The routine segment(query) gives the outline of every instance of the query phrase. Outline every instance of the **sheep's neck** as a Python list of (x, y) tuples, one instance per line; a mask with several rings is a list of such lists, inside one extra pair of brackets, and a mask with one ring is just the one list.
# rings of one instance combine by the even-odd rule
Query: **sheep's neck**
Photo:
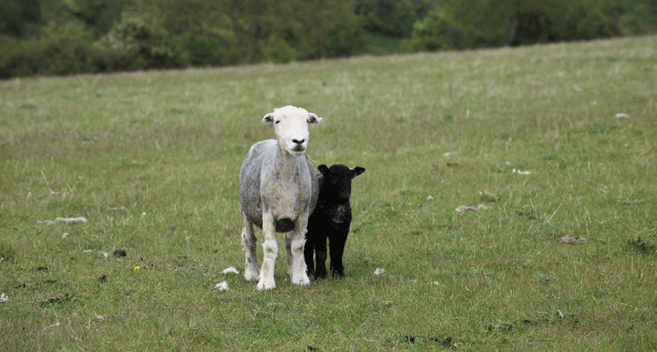
[(277, 149), (276, 167), (279, 173), (279, 177), (282, 179), (291, 179), (298, 173), (296, 169), (297, 166), (295, 161), (296, 157), (290, 154), (279, 145)]

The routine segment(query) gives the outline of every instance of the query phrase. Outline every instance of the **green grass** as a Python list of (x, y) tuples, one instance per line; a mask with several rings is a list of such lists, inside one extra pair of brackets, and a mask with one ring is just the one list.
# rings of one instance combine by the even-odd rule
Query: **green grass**
[[(638, 38), (505, 49), (211, 69), (0, 81), (0, 291), (9, 299), (0, 302), (0, 351), (68, 350), (229, 350), (337, 351), (356, 350), (444, 350), (443, 341), (449, 337), (452, 350), (575, 351), (657, 350), (657, 211), (657, 37)], [(360, 165), (368, 170), (354, 181), (352, 200), (354, 219), (345, 254), (346, 278), (315, 281), (309, 288), (290, 285), (282, 250), (278, 254), (275, 291), (257, 292), (255, 283), (244, 281), (238, 190), (240, 163), (253, 142), (273, 137), (273, 130), (259, 121), (267, 113), (286, 104), (304, 107), (325, 119), (312, 129), (308, 154), (314, 163)], [(89, 222), (45, 224), (37, 221), (81, 216)], [(563, 235), (586, 238), (586, 244), (568, 245), (558, 241)], [(481, 205), (488, 208), (458, 213), (456, 207)], [(230, 291), (213, 290), (221, 281), (227, 281)], [(220, 273), (234, 265), (241, 275)], [(112, 255), (116, 249), (126, 250), (126, 258)], [(385, 274), (374, 276), (375, 268), (385, 268)], [(532, 171), (528, 176), (511, 170)]]

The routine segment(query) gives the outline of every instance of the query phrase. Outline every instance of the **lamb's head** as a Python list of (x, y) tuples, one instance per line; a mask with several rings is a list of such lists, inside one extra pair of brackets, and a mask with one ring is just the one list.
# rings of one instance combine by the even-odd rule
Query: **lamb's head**
[(302, 156), (307, 148), (309, 136), (308, 124), (314, 124), (319, 123), (323, 120), (315, 114), (309, 112), (302, 108), (298, 108), (291, 106), (286, 106), (281, 108), (275, 109), (273, 113), (266, 114), (262, 121), (265, 124), (273, 124), (277, 138), (279, 146), (293, 156)]
[(365, 168), (358, 166), (350, 168), (342, 164), (333, 164), (330, 168), (323, 164), (318, 166), (318, 169), (323, 177), (323, 182), (320, 191), (320, 198), (324, 199), (328, 198), (333, 202), (340, 203), (348, 201), (351, 194), (351, 184), (353, 179), (365, 172)]

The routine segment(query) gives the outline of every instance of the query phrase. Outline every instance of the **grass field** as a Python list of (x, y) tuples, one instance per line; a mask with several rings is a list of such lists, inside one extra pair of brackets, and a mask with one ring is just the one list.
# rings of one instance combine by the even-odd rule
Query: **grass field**
[[(0, 81), (0, 341), (1, 351), (160, 351), (164, 350), (253, 351), (451, 350), (468, 351), (652, 351), (657, 346), (657, 36), (494, 50), (363, 58), (277, 65)], [(315, 165), (341, 163), (368, 169), (354, 181), (352, 200), (354, 219), (345, 254), (346, 278), (315, 281), (308, 287), (293, 286), (286, 275), (284, 250), (278, 250), (275, 291), (261, 292), (244, 279), (238, 192), (240, 164), (252, 143), (274, 136), (272, 127), (261, 124), (263, 115), (287, 104), (303, 107), (325, 119), (311, 130), (308, 154)], [(85, 217), (88, 223), (38, 223), (59, 217)], [(478, 210), (456, 212), (458, 206), (481, 206)], [(213, 289), (221, 281), (228, 282), (228, 292)], [(221, 273), (233, 265), (240, 275)], [(124, 249), (125, 257), (112, 254)]]

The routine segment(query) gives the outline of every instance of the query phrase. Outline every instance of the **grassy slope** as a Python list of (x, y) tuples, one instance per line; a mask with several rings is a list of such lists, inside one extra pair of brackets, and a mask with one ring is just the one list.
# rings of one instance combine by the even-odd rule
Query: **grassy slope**
[[(353, 59), (298, 64), (6, 81), (0, 83), (0, 289), (10, 299), (0, 303), (0, 345), (2, 350), (265, 350), (306, 350), (310, 345), (321, 350), (421, 350), (446, 348), (429, 338), (448, 338), (462, 350), (652, 350), (657, 348), (656, 250), (657, 246), (656, 144), (657, 138), (657, 37), (496, 50)], [(231, 265), (243, 272), (238, 193), (240, 163), (252, 143), (274, 135), (259, 119), (273, 108), (288, 104), (302, 106), (324, 118), (324, 122), (311, 130), (309, 155), (315, 163), (363, 165), (368, 171), (354, 181), (354, 222), (345, 255), (346, 279), (315, 282), (311, 287), (292, 287), (285, 272), (284, 253), (279, 253), (276, 270), (277, 290), (262, 293), (240, 275), (225, 275), (220, 272)], [(81, 216), (90, 220), (87, 224), (37, 224), (37, 220)], [(556, 240), (565, 235), (587, 238), (585, 245), (565, 245)], [(456, 206), (485, 204), (489, 209), (457, 214)], [(226, 280), (231, 291), (213, 291), (214, 284)], [(126, 249), (127, 258), (115, 258), (112, 251)], [(404, 343), (404, 336), (415, 336), (415, 344)], [(533, 172), (529, 175), (513, 174), (512, 169)], [(382, 276), (373, 275), (375, 268), (386, 268)], [(614, 118), (621, 111), (630, 118)]]

